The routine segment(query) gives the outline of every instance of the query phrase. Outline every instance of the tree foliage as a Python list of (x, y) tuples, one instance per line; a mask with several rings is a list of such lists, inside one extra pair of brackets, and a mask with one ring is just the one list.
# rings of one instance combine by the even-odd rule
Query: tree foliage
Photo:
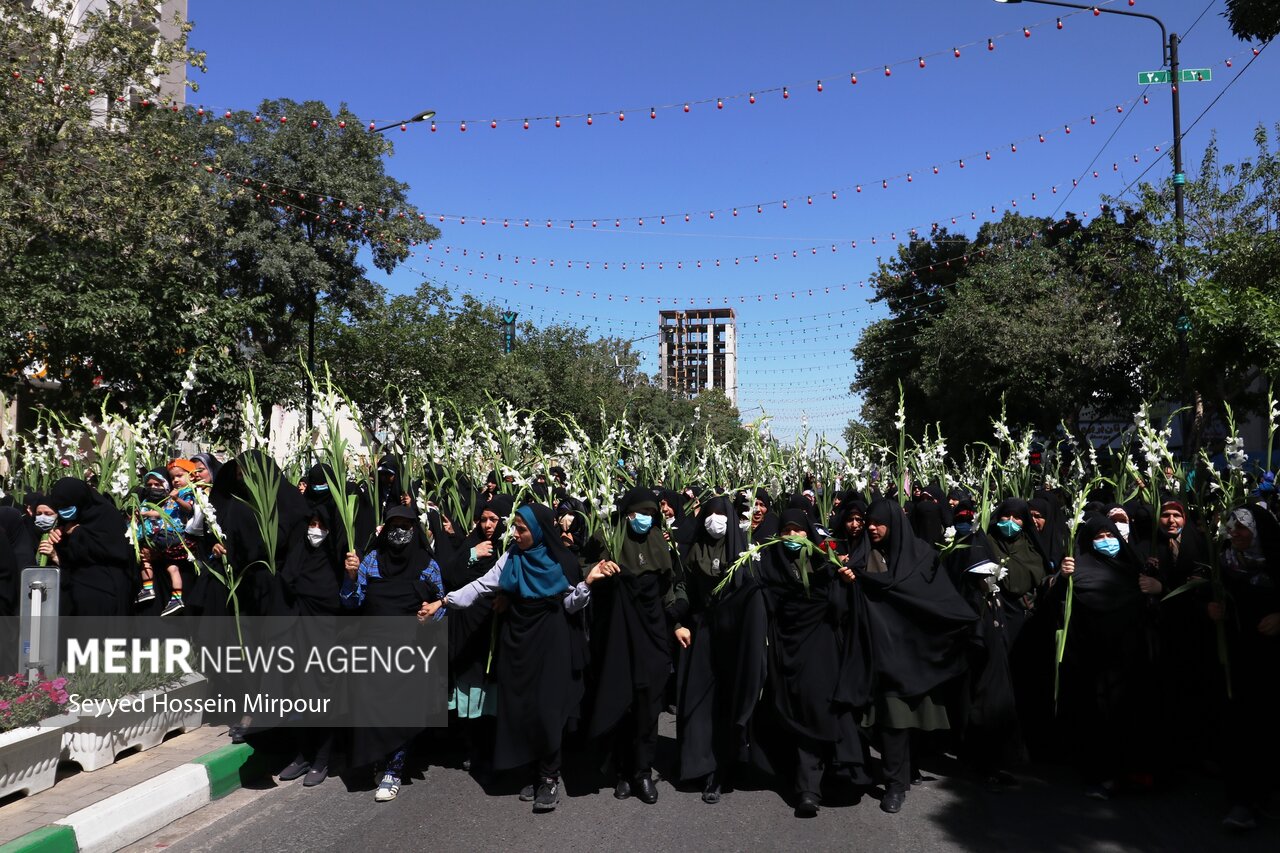
[(1280, 33), (1280, 0), (1226, 0), (1226, 9), (1223, 14), (1227, 19), (1232, 32), (1238, 39), (1245, 40), (1269, 41)]
[(1087, 226), (1069, 214), (1065, 220), (1029, 219), (1012, 213), (981, 227), (972, 241), (950, 242), (953, 268), (940, 270), (934, 259), (949, 234), (905, 246), (877, 271), (875, 300), (886, 302), (890, 316), (866, 328), (853, 351), (859, 370), (851, 390), (864, 396), (863, 420), (875, 435), (892, 434), (900, 380), (906, 400), (907, 430), (916, 433), (937, 422), (950, 440), (969, 441), (981, 438), (1006, 404), (1010, 421), (1049, 432), (1062, 421), (1075, 426), (1082, 413), (1129, 417), (1141, 400), (1162, 399), (1189, 406), (1195, 414), (1191, 443), (1195, 446), (1206, 419), (1223, 415), (1228, 404), (1241, 415), (1258, 407), (1257, 379), (1280, 371), (1280, 161), (1274, 134), (1261, 126), (1255, 132), (1256, 154), (1235, 164), (1221, 162), (1215, 141), (1207, 147), (1198, 172), (1185, 183), (1185, 240), (1178, 241), (1172, 180), (1140, 185), (1138, 202), (1113, 199)]
[[(73, 417), (108, 409), (149, 409), (188, 383), (186, 420), (205, 429), (234, 430), (245, 376), (254, 375), (259, 399), (298, 406), (304, 402), (308, 324), (315, 317), (317, 364), (328, 364), (338, 384), (385, 424), (417, 411), (423, 396), (455, 402), (464, 412), (493, 396), (519, 407), (570, 415), (591, 432), (599, 428), (601, 409), (669, 433), (698, 420), (721, 440), (738, 440), (737, 411), (718, 393), (693, 400), (669, 395), (638, 371), (638, 356), (624, 340), (593, 340), (580, 328), (521, 324), (513, 353), (503, 354), (500, 308), (425, 283), (413, 294), (390, 295), (370, 277), (370, 268), (391, 273), (415, 246), (440, 236), (408, 200), (408, 187), (386, 172), (393, 145), (340, 106), (335, 113), (318, 101), (266, 100), (257, 111), (215, 115), (165, 101), (158, 84), (176, 63), (202, 69), (206, 57), (187, 48), (188, 22), (176, 21), (176, 39), (160, 38), (159, 3), (117, 0), (72, 27), (71, 3), (44, 8), (3, 0), (0, 40), (6, 51), (0, 88), (6, 116), (0, 128), (0, 253), (0, 313), (9, 323), (0, 340), (0, 378), (29, 394), (28, 374), (43, 371), (46, 388), (30, 399)], [(259, 114), (307, 119), (262, 121)]]

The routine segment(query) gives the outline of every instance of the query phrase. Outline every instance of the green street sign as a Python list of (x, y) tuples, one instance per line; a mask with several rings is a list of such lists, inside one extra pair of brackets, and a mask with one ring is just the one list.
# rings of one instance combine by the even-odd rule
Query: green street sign
[[(1171, 82), (1171, 72), (1166, 70), (1138, 72), (1138, 83), (1142, 85), (1165, 84)], [(1180, 82), (1208, 82), (1212, 80), (1212, 69), (1208, 68), (1198, 69), (1181, 69), (1179, 75)]]

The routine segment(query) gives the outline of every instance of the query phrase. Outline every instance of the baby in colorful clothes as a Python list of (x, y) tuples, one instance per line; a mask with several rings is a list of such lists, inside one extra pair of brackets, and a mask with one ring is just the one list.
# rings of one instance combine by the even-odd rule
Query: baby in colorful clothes
[(137, 533), (142, 552), (142, 588), (135, 601), (139, 605), (155, 600), (154, 567), (158, 564), (164, 565), (171, 583), (171, 597), (161, 613), (162, 618), (172, 616), (184, 610), (182, 566), (189, 563), (190, 556), (184, 541), (185, 529), (194, 512), (194, 494), (188, 478), (195, 465), (186, 459), (174, 459), (164, 471), (158, 468), (148, 472), (144, 479), (143, 496), (144, 506), (139, 515)]

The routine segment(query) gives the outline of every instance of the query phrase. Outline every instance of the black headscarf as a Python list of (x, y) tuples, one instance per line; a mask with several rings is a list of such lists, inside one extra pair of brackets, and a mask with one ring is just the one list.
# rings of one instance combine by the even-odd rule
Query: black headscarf
[[(992, 513), (987, 534), (996, 561), (1009, 570), (1003, 585), (1004, 589), (1013, 595), (1020, 596), (1033, 592), (1050, 572), (1049, 559), (1043, 550), (1034, 522), (1030, 515), (1030, 505), (1024, 498), (1010, 497), (1002, 501)], [(999, 518), (1009, 515), (1021, 524), (1021, 532), (1012, 540), (1005, 538), (998, 530)]]
[[(616, 557), (618, 564), (628, 573), (633, 575), (653, 571), (670, 573), (672, 566), (670, 549), (663, 537), (663, 520), (652, 491), (642, 487), (634, 487), (626, 492), (618, 505), (620, 523), (627, 524), (627, 533), (622, 545), (622, 553)], [(647, 514), (653, 518), (653, 525), (645, 535), (636, 534), (624, 518), (632, 512)]]
[[(728, 497), (721, 494), (702, 503), (698, 511), (691, 541), (682, 556), (686, 568), (694, 569), (710, 577), (718, 578), (732, 567), (746, 547), (745, 537), (734, 516), (733, 508)], [(726, 534), (718, 539), (708, 532), (705, 525), (706, 518), (714, 514), (726, 516)], [(718, 571), (715, 564), (718, 559), (719, 563)]]
[[(384, 578), (395, 577), (411, 569), (418, 572), (427, 567), (433, 559), (433, 552), (415, 511), (411, 507), (401, 506), (393, 507), (387, 511), (383, 527), (375, 540), (379, 573)], [(386, 538), (391, 526), (390, 522), (397, 519), (408, 519), (413, 536), (409, 543), (399, 548), (390, 545)]]
[[(1140, 612), (1142, 597), (1138, 581), (1144, 565), (1136, 550), (1123, 539), (1115, 523), (1104, 515), (1094, 515), (1085, 519), (1080, 526), (1075, 544), (1076, 562), (1074, 577), (1075, 599), (1077, 605), (1095, 613), (1114, 612)], [(1095, 537), (1104, 530), (1121, 544), (1116, 556), (1107, 556), (1095, 550), (1093, 544)]]
[[(446, 588), (450, 590), (457, 589), (481, 577), (491, 569), (503, 552), (502, 542), (506, 529), (506, 522), (515, 509), (512, 496), (499, 494), (486, 505), (476, 507), (475, 523), (452, 559), (447, 561), (448, 565), (442, 564), (443, 578)], [(479, 527), (479, 520), (485, 511), (494, 513), (499, 520), (491, 537), (485, 537)], [(488, 557), (480, 557), (473, 563), (470, 559), (471, 550), (486, 540), (493, 545), (493, 551)], [(558, 535), (559, 525), (547, 535)]]
[[(762, 503), (765, 511), (761, 521), (753, 528), (751, 538), (752, 544), (759, 544), (777, 536), (779, 528), (778, 516), (772, 511), (773, 503), (771, 497), (765, 489), (759, 488), (755, 490), (754, 499)], [(754, 517), (754, 502), (750, 502), (748, 508)]]
[(0, 617), (17, 615), (20, 601), (21, 573), (23, 569), (35, 565), (35, 550), (28, 523), (22, 511), (12, 507), (2, 507), (0, 511)]

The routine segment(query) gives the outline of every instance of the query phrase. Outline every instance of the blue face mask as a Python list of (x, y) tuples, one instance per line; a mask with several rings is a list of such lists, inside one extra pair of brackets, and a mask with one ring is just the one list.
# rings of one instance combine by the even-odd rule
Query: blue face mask
[(638, 513), (635, 517), (629, 519), (629, 524), (632, 531), (639, 535), (644, 535), (648, 533), (653, 524), (653, 519), (649, 514)]
[(960, 522), (955, 524), (955, 527), (957, 535), (969, 535), (972, 531), (972, 522)]
[(1003, 520), (997, 522), (997, 528), (1004, 537), (1010, 539), (1014, 538), (1021, 532), (1022, 526), (1020, 522), (1011, 519)]
[(79, 509), (75, 506), (71, 506), (66, 508), (58, 510), (58, 514), (63, 520), (72, 521), (77, 515)]
[(782, 543), (786, 549), (792, 552), (798, 552), (803, 546), (802, 540), (798, 539), (784, 539)]
[(1093, 547), (1096, 552), (1109, 557), (1114, 557), (1120, 552), (1120, 541), (1115, 538), (1109, 537), (1107, 538), (1093, 540)]

